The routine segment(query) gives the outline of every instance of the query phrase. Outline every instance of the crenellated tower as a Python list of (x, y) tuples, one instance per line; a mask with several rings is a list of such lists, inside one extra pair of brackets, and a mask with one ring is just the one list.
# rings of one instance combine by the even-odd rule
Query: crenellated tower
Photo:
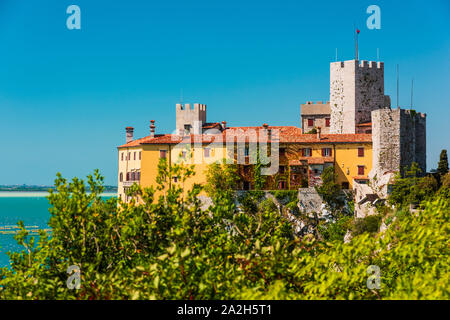
[(203, 124), (206, 123), (206, 104), (195, 103), (193, 109), (190, 104), (185, 104), (184, 106), (181, 104), (176, 104), (176, 131), (178, 135), (191, 134), (201, 134)]
[(350, 60), (341, 62), (332, 62), (330, 65), (330, 98), (331, 116), (330, 133), (334, 133), (339, 134), (344, 133), (349, 134), (358, 133), (358, 127), (359, 125), (371, 122), (371, 111), (384, 108), (390, 108), (390, 101), (389, 96), (384, 96), (384, 63), (371, 61), (360, 60)]

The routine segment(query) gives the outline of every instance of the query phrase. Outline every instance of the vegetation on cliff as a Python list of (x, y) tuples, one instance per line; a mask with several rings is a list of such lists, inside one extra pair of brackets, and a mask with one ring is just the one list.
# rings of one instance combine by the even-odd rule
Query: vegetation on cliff
[[(182, 191), (182, 183), (172, 184), (170, 177), (176, 174), (181, 182), (194, 173), (192, 169), (162, 162), (159, 167), (158, 188), (160, 196), (155, 197), (155, 189), (135, 186), (129, 192), (135, 198), (128, 204), (114, 198), (106, 201), (101, 198), (103, 178), (96, 172), (85, 181), (74, 179), (70, 182), (59, 175), (55, 182), (56, 192), (50, 192), (51, 216), (49, 224), (53, 231), (51, 238), (42, 230), (38, 240), (28, 235), (22, 224), (16, 239), (25, 249), (21, 252), (11, 254), (11, 268), (0, 269), (0, 299), (449, 299), (449, 224), (450, 200), (439, 193), (423, 202), (423, 210), (412, 214), (408, 211), (403, 211), (392, 219), (385, 231), (376, 233), (362, 232), (347, 243), (331, 238), (321, 240), (311, 235), (300, 237), (294, 235), (291, 224), (284, 215), (280, 215), (274, 203), (266, 199), (245, 210), (238, 210), (231, 192), (225, 192), (213, 187), (214, 203), (208, 210), (202, 210), (197, 196), (203, 187), (196, 185), (187, 193)], [(67, 288), (68, 268), (75, 265), (80, 268), (80, 289)], [(380, 289), (368, 285), (368, 268), (371, 264), (380, 267)], [(233, 182), (231, 178), (223, 181), (216, 176), (215, 181), (229, 187)], [(93, 192), (87, 194), (87, 185)]]

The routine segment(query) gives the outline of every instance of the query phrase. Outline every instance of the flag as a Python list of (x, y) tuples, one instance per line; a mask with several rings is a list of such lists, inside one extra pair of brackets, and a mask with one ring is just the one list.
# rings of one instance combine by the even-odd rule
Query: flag
[(358, 35), (360, 32), (360, 30), (358, 29), (356, 31)]

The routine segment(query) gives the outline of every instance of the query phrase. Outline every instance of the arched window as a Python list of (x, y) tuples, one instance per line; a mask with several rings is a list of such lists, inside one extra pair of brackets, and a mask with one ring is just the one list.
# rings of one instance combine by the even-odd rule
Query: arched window
[(121, 172), (119, 176), (120, 183), (121, 182), (123, 182), (123, 173)]

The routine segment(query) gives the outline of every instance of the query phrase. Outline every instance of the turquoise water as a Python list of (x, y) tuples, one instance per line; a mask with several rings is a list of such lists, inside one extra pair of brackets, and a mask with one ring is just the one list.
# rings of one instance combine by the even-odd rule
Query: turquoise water
[[(47, 193), (39, 193), (35, 192), (31, 193), (23, 192), (0, 192), (0, 228), (2, 227), (16, 225), (19, 220), (24, 221), (25, 226), (36, 226), (42, 229), (49, 228), (47, 224), (50, 217), (48, 199), (46, 198)], [(11, 234), (0, 234), (0, 267), (9, 266), (9, 258), (6, 253), (9, 251), (20, 251), (24, 248), (18, 245)], [(113, 196), (113, 194), (104, 194), (105, 198)]]

